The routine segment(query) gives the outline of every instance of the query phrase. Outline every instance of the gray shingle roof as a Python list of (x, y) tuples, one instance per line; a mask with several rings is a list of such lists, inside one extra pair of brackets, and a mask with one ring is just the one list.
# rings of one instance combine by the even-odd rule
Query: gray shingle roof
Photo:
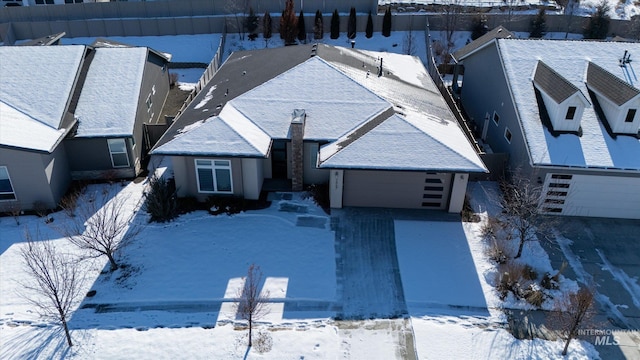
[(550, 67), (540, 60), (537, 63), (533, 81), (536, 85), (556, 102), (559, 104), (571, 96), (580, 91), (577, 87), (556, 72)]
[(515, 38), (514, 34), (502, 26), (500, 25), (458, 50), (452, 55), (455, 60), (459, 61), (469, 54), (481, 47), (487, 43), (497, 38)]
[(587, 69), (587, 78), (586, 78), (588, 87), (598, 92), (619, 106), (624, 104), (633, 98), (640, 94), (640, 90), (639, 90), (601, 67), (591, 62), (589, 62)]

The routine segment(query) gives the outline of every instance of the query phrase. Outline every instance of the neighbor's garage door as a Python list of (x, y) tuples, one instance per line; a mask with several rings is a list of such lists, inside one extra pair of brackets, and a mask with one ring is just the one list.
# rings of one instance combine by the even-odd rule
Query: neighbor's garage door
[(640, 178), (585, 175), (551, 174), (547, 174), (544, 189), (543, 209), (548, 213), (562, 214), (576, 216), (603, 217), (640, 219)]
[(362, 170), (345, 170), (344, 175), (343, 206), (383, 207), (400, 208), (445, 209), (447, 208), (451, 182), (451, 174), (429, 173), (421, 172), (384, 171)]

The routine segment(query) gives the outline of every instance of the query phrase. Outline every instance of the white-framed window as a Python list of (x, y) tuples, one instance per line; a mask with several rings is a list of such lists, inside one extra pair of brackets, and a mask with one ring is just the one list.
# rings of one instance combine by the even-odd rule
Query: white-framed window
[(512, 134), (508, 128), (505, 128), (504, 136), (508, 143), (511, 143), (512, 135)]
[(115, 168), (128, 167), (130, 166), (125, 139), (107, 139), (110, 154), (113, 167)]
[(233, 193), (233, 184), (232, 179), (231, 164), (229, 160), (205, 159), (195, 159), (196, 176), (198, 187), (198, 191), (201, 193)]
[(152, 87), (152, 94), (155, 95), (156, 93), (156, 88), (154, 84)]
[(16, 198), (15, 194), (9, 174), (8, 170), (6, 166), (0, 166), (0, 201), (15, 200)]
[(151, 109), (153, 103), (152, 102), (152, 97), (151, 99), (152, 94), (150, 93), (147, 98), (146, 101), (147, 109), (148, 113)]
[(494, 111), (493, 116), (494, 117), (492, 117), (495, 124), (498, 125), (500, 120), (500, 117), (498, 113)]

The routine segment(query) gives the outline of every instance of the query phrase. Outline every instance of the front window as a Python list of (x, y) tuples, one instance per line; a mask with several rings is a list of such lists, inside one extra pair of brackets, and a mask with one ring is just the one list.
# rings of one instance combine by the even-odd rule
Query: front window
[(202, 193), (233, 193), (232, 184), (231, 165), (229, 160), (214, 160), (196, 159), (195, 161), (198, 186), (198, 191)]
[(129, 161), (129, 157), (127, 151), (126, 144), (124, 139), (108, 139), (108, 145), (111, 157), (112, 164), (114, 168), (126, 167), (130, 167)]
[(5, 200), (14, 200), (16, 199), (12, 184), (9, 175), (8, 170), (6, 166), (0, 166), (0, 201)]
[(500, 120), (500, 116), (499, 115), (497, 112), (494, 112), (493, 115), (493, 120), (496, 125), (498, 125)]

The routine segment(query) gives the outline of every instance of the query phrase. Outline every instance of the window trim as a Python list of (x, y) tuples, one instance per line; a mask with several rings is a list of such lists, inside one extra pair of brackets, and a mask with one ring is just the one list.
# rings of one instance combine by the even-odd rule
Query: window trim
[(496, 126), (498, 126), (500, 121), (500, 116), (495, 110), (493, 113), (492, 119)]
[[(512, 136), (513, 136), (511, 132), (508, 127), (505, 127), (504, 136), (505, 140), (510, 144), (511, 144)], [(508, 137), (507, 135), (508, 133)]]
[[(209, 194), (213, 193), (218, 194), (234, 194), (233, 180), (233, 176), (232, 169), (231, 160), (223, 159), (211, 159), (195, 158), (194, 163), (195, 173), (198, 193), (205, 193)], [(230, 191), (222, 191), (218, 190), (218, 180), (215, 171), (217, 169), (224, 169), (229, 170)], [(200, 183), (200, 178), (198, 173), (199, 169), (210, 170), (212, 175), (214, 191), (202, 190)], [(205, 161), (210, 162), (210, 165), (202, 165), (198, 164), (198, 161)], [(227, 166), (216, 164), (216, 162), (226, 162)]]
[[(113, 139), (107, 139), (107, 143), (110, 156), (113, 169), (114, 168), (127, 168), (131, 166), (126, 142), (124, 138), (117, 138)], [(113, 155), (115, 154), (125, 154), (126, 156), (127, 161), (127, 165), (120, 165), (116, 166)], [(124, 147), (124, 152), (113, 152), (111, 147), (111, 143), (115, 143), (116, 142), (122, 142), (122, 143)]]
[(9, 181), (9, 185), (11, 189), (11, 192), (0, 192), (0, 195), (12, 195), (14, 199), (1, 199), (0, 197), (0, 202), (7, 201), (13, 201), (17, 200), (15, 189), (13, 185), (9, 171), (7, 166), (0, 166), (0, 168), (4, 169), (7, 175), (7, 180)]
[(153, 103), (152, 99), (152, 95), (150, 92), (145, 102), (147, 106), (147, 112), (149, 113), (151, 110)]

